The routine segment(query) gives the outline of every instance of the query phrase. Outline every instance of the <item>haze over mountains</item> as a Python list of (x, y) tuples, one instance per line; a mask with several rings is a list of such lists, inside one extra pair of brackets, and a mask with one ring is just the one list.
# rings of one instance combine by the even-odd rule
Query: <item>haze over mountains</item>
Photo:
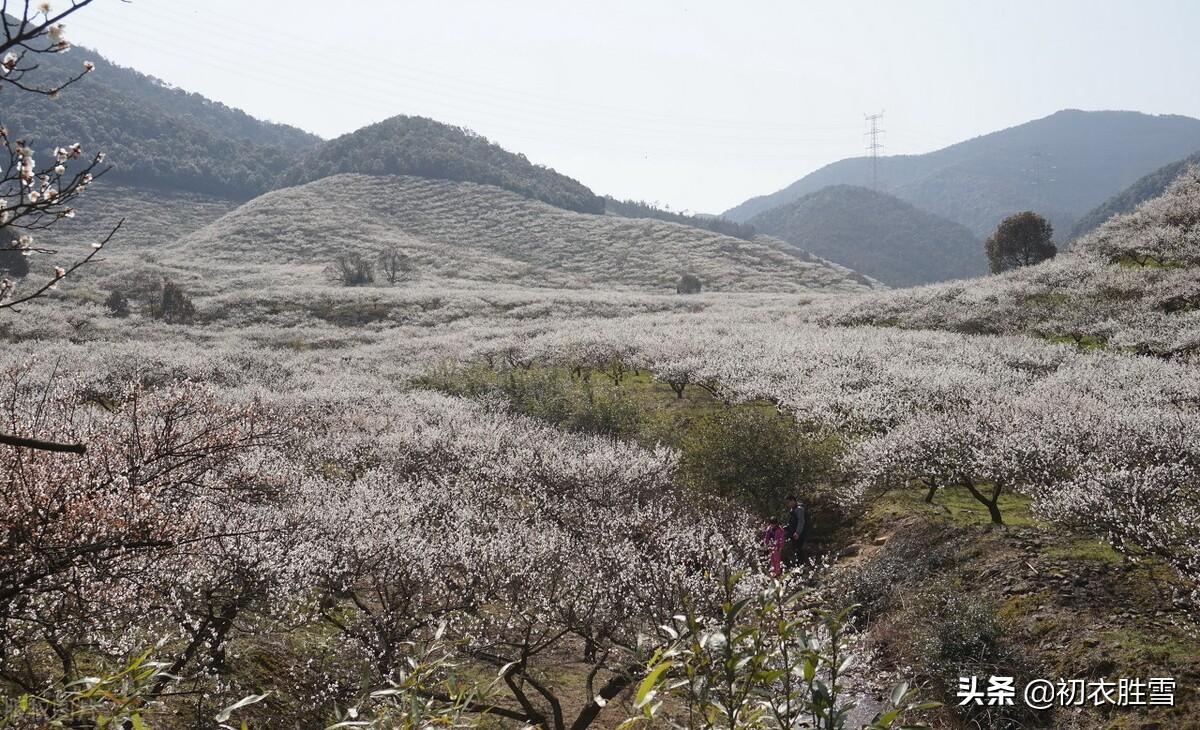
[(982, 243), (966, 227), (917, 208), (893, 196), (858, 186), (832, 185), (806, 195), (795, 201), (764, 211), (747, 220), (757, 231), (780, 238), (794, 245), (847, 266), (892, 286), (905, 286), (982, 275), (987, 269)]
[[(1081, 216), (1145, 174), (1200, 149), (1200, 120), (1174, 115), (1155, 116), (1134, 112), (1065, 110), (1037, 120), (969, 140), (926, 154), (881, 157), (878, 164), (878, 188), (921, 208), (966, 226), (982, 239), (1007, 215), (1032, 209), (1048, 217), (1063, 239)], [(841, 160), (814, 172), (779, 191), (751, 199), (727, 211), (725, 216), (739, 222), (832, 184), (862, 185), (871, 183), (871, 161), (864, 157)]]
[(1200, 150), (1181, 160), (1170, 163), (1141, 178), (1125, 189), (1086, 214), (1079, 220), (1071, 233), (1071, 238), (1080, 238), (1100, 226), (1114, 215), (1133, 212), (1142, 202), (1162, 195), (1171, 183), (1177, 179), (1189, 166), (1200, 165)]

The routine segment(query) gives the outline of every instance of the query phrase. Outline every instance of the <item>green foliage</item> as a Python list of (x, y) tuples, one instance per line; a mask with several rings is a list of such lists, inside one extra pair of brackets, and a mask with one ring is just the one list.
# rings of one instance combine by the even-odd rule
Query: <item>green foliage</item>
[(115, 730), (128, 728), (143, 730), (148, 728), (156, 706), (152, 701), (155, 685), (170, 680), (165, 663), (151, 662), (147, 651), (119, 669), (84, 678), (39, 694), (26, 693), (18, 696), (6, 707), (7, 714), (0, 718), (0, 729), (41, 727), (83, 727)]
[[(845, 730), (856, 703), (846, 685), (846, 676), (854, 666), (854, 652), (846, 620), (854, 609), (810, 614), (803, 602), (804, 594), (775, 581), (756, 591), (745, 587), (741, 575), (728, 576), (719, 617), (702, 616), (690, 609), (662, 629), (671, 642), (653, 656), (633, 699), (640, 714), (620, 725), (623, 730), (667, 716), (674, 726), (692, 730), (746, 730), (809, 727), (824, 730)], [(872, 730), (899, 727), (898, 723), (919, 712), (940, 706), (936, 703), (918, 703), (915, 692), (902, 683), (892, 690), (889, 706), (862, 727)]]
[[(1037, 674), (1014, 649), (997, 617), (996, 606), (988, 599), (945, 583), (935, 583), (908, 599), (919, 606), (915, 614), (920, 616), (922, 624), (914, 633), (922, 665), (940, 687), (945, 698), (955, 697), (958, 678), (965, 676), (1014, 676), (1018, 688)], [(1021, 728), (1037, 722), (1037, 715), (1022, 703), (1009, 706), (956, 706), (956, 710), (972, 727)]]
[(566, 209), (590, 213), (604, 213), (604, 201), (579, 182), (548, 168), (532, 164), (523, 155), (511, 153), (473, 132), (420, 117), (396, 116), (326, 142), (307, 153), (281, 177), (282, 185), (296, 185), (341, 173), (358, 173), (376, 175), (409, 175), (428, 178), (491, 184)]
[(682, 439), (681, 473), (684, 480), (697, 489), (742, 501), (764, 515), (777, 514), (789, 493), (810, 494), (814, 484), (824, 480), (836, 466), (839, 447), (836, 439), (824, 433), (806, 429), (792, 418), (760, 406), (738, 406), (717, 410), (698, 420)]
[(107, 152), (106, 163), (113, 166), (103, 179), (152, 188), (196, 192), (228, 198), (247, 199), (271, 189), (280, 173), (294, 160), (299, 151), (320, 141), (317, 137), (292, 127), (260, 121), (242, 112), (196, 94), (172, 88), (151, 77), (112, 64), (91, 50), (76, 48), (66, 53), (39, 56), (39, 73), (47, 79), (66, 78), (78, 73), (85, 59), (97, 62), (96, 70), (63, 91), (58, 99), (32, 95), (0, 97), (0, 114), (13, 139), (27, 139), (42, 158), (56, 146), (79, 142), (87, 153)]
[(965, 227), (884, 193), (850, 185), (835, 185), (813, 192), (787, 204), (761, 212), (749, 220), (756, 229), (890, 285), (905, 286), (978, 275), (984, 272), (985, 261), (978, 251), (978, 239)]
[(985, 243), (985, 248), (991, 273), (996, 274), (1031, 265), (1053, 258), (1057, 253), (1057, 249), (1053, 242), (1053, 228), (1045, 218), (1032, 211), (1026, 211), (1009, 216), (1003, 221)]
[(937, 538), (920, 532), (899, 533), (888, 541), (886, 550), (869, 560), (865, 561), (839, 578), (847, 601), (859, 606), (854, 616), (856, 621), (866, 627), (874, 618), (895, 609), (907, 596), (897, 583), (896, 575), (905, 575), (908, 582), (915, 583), (945, 574), (954, 564), (956, 552), (961, 546), (946, 530), (936, 532)]
[(598, 381), (589, 374), (579, 370), (573, 374), (561, 369), (537, 367), (527, 369), (517, 368), (498, 373), (486, 367), (477, 366), (465, 368), (452, 368), (434, 372), (419, 381), (420, 385), (458, 396), (475, 398), (499, 397), (517, 412), (537, 418), (567, 430), (635, 439), (643, 430), (644, 424), (642, 411), (627, 390), (604, 381)]

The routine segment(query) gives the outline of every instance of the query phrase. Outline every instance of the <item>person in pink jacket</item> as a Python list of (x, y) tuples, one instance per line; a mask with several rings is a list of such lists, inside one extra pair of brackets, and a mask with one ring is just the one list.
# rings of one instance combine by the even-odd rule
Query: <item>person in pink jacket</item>
[(764, 549), (768, 556), (771, 574), (776, 577), (780, 576), (783, 571), (783, 552), (786, 541), (785, 531), (776, 517), (768, 518), (768, 523), (763, 538)]

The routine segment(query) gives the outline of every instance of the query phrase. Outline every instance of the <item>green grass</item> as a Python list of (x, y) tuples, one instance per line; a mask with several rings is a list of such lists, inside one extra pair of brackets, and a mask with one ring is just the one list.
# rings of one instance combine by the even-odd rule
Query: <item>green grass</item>
[(1085, 335), (1078, 337), (1067, 335), (1051, 335), (1044, 338), (1046, 341), (1057, 344), (1065, 344), (1074, 345), (1083, 352), (1106, 349), (1108, 345), (1106, 338), (1100, 337), (1093, 335)]
[(1145, 269), (1165, 269), (1186, 268), (1187, 264), (1183, 262), (1170, 260), (1162, 261), (1152, 256), (1146, 256), (1139, 259), (1131, 255), (1127, 255), (1116, 259), (1114, 263), (1124, 268)]
[[(962, 487), (941, 488), (935, 494), (933, 504), (924, 502), (926, 491), (924, 487), (913, 487), (893, 490), (878, 501), (871, 509), (869, 519), (889, 521), (916, 514), (925, 515), (959, 526), (992, 524), (988, 510)], [(1023, 495), (1005, 492), (1000, 496), (999, 506), (1005, 525), (1012, 527), (1029, 526), (1045, 527), (1046, 523), (1032, 515), (1030, 508), (1031, 499)]]
[(1048, 547), (1045, 552), (1046, 556), (1068, 560), (1079, 560), (1112, 563), (1120, 563), (1126, 559), (1109, 544), (1096, 539), (1085, 537), (1076, 537), (1067, 543)]

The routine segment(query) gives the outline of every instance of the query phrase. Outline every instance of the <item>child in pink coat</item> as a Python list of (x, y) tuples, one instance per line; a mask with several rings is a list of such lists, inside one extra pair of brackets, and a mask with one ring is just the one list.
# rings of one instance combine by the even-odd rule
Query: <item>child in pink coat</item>
[(769, 557), (769, 563), (772, 576), (777, 577), (783, 573), (782, 562), (782, 555), (786, 540), (785, 531), (776, 517), (768, 518), (768, 523), (763, 538), (763, 545)]

